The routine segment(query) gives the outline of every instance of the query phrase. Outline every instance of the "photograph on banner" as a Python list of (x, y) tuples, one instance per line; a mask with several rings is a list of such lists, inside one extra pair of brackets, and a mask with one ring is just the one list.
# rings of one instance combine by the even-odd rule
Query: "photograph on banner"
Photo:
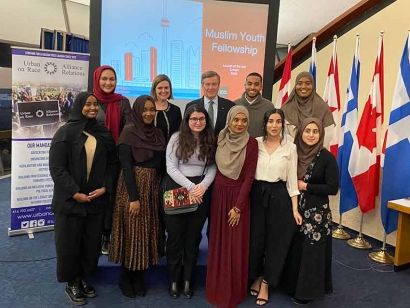
[(18, 85), (13, 84), (12, 95), (12, 109), (13, 115), (12, 122), (13, 138), (23, 138), (38, 137), (51, 138), (60, 126), (62, 126), (68, 120), (71, 108), (77, 93), (84, 91), (84, 85), (78, 85), (69, 87), (53, 86)]
[(54, 223), (54, 217), (51, 208), (54, 184), (50, 175), (48, 162), (50, 145), (52, 138), (59, 127), (63, 126), (68, 119), (72, 105), (77, 94), (87, 89), (88, 81), (88, 55), (44, 50), (12, 48), (12, 145), (13, 149), (12, 160), (11, 209), (11, 219), (9, 235), (20, 234), (29, 231), (35, 231), (45, 227), (52, 227)]

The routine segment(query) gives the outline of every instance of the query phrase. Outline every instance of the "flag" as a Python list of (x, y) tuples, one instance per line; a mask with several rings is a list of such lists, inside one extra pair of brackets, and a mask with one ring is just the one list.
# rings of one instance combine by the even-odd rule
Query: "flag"
[(309, 73), (311, 73), (313, 77), (314, 83), (314, 88), (316, 91), (316, 42), (316, 37), (314, 37), (312, 41), (312, 47), (311, 60), (309, 68)]
[(278, 95), (276, 103), (276, 108), (280, 108), (286, 101), (288, 98), (291, 91), (291, 82), (292, 60), (292, 49), (290, 45), (289, 45), (288, 49), (288, 53), (285, 64), (284, 70), (283, 72)]
[(342, 214), (358, 206), (358, 202), (357, 195), (348, 169), (354, 138), (356, 134), (358, 123), (358, 96), (360, 73), (360, 58), (359, 54), (360, 40), (358, 36), (356, 42), (355, 54), (353, 60), (349, 84), (347, 89), (343, 115), (342, 114), (340, 133), (338, 153), (337, 159), (339, 167), (340, 183), (340, 213)]
[(380, 152), (381, 128), (383, 117), (384, 94), (383, 65), (383, 38), (381, 34), (379, 43), (378, 54), (375, 65), (375, 68), (370, 91), (368, 98), (365, 104), (361, 119), (358, 126), (353, 146), (348, 168), (352, 178), (354, 186), (356, 190), (361, 211), (365, 213), (375, 208), (375, 202), (379, 192), (380, 168)]
[(332, 113), (335, 124), (334, 132), (332, 140), (330, 142), (330, 150), (333, 155), (337, 157), (340, 129), (340, 100), (339, 77), (338, 71), (337, 48), (337, 39), (334, 39), (333, 46), (333, 52), (330, 63), (323, 97), (324, 101), (328, 104)]
[(409, 47), (409, 36), (408, 34), (401, 60), (393, 96), (392, 107), (390, 114), (389, 125), (386, 134), (383, 149), (384, 157), (383, 166), (382, 192), (381, 195), (381, 215), (384, 228), (387, 234), (397, 230), (398, 214), (395, 210), (388, 209), (387, 204), (389, 200), (401, 199), (410, 196), (410, 187), (409, 183), (410, 175), (410, 167), (409, 163), (410, 151), (410, 74)]

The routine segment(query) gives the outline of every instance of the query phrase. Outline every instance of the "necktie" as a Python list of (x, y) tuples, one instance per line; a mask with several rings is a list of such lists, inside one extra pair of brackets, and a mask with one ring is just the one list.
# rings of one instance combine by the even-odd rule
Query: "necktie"
[(213, 127), (214, 125), (214, 111), (213, 106), (214, 102), (213, 101), (209, 101), (209, 104), (207, 112), (208, 112), (211, 124), (212, 124)]

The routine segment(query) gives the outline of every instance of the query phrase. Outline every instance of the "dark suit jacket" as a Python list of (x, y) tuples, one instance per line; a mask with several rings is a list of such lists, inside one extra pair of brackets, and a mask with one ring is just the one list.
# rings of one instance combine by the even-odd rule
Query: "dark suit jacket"
[[(221, 130), (225, 127), (227, 115), (229, 111), (235, 104), (231, 101), (222, 97), (218, 96), (218, 106), (217, 117), (215, 126), (214, 131), (215, 129), (215, 136), (217, 136)], [(201, 98), (193, 101), (192, 101), (186, 105), (185, 111), (190, 107), (197, 104), (205, 108), (204, 105), (204, 97)]]

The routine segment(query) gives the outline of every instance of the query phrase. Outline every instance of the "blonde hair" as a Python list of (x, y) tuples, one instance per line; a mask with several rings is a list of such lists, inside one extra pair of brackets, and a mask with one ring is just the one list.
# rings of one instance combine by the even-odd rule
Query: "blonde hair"
[(160, 82), (167, 81), (169, 84), (170, 90), (170, 94), (169, 99), (173, 99), (172, 88), (171, 80), (170, 79), (167, 75), (163, 74), (160, 74), (155, 77), (152, 83), (151, 92), (151, 97), (153, 97), (156, 102), (158, 99), (156, 93), (156, 88)]

